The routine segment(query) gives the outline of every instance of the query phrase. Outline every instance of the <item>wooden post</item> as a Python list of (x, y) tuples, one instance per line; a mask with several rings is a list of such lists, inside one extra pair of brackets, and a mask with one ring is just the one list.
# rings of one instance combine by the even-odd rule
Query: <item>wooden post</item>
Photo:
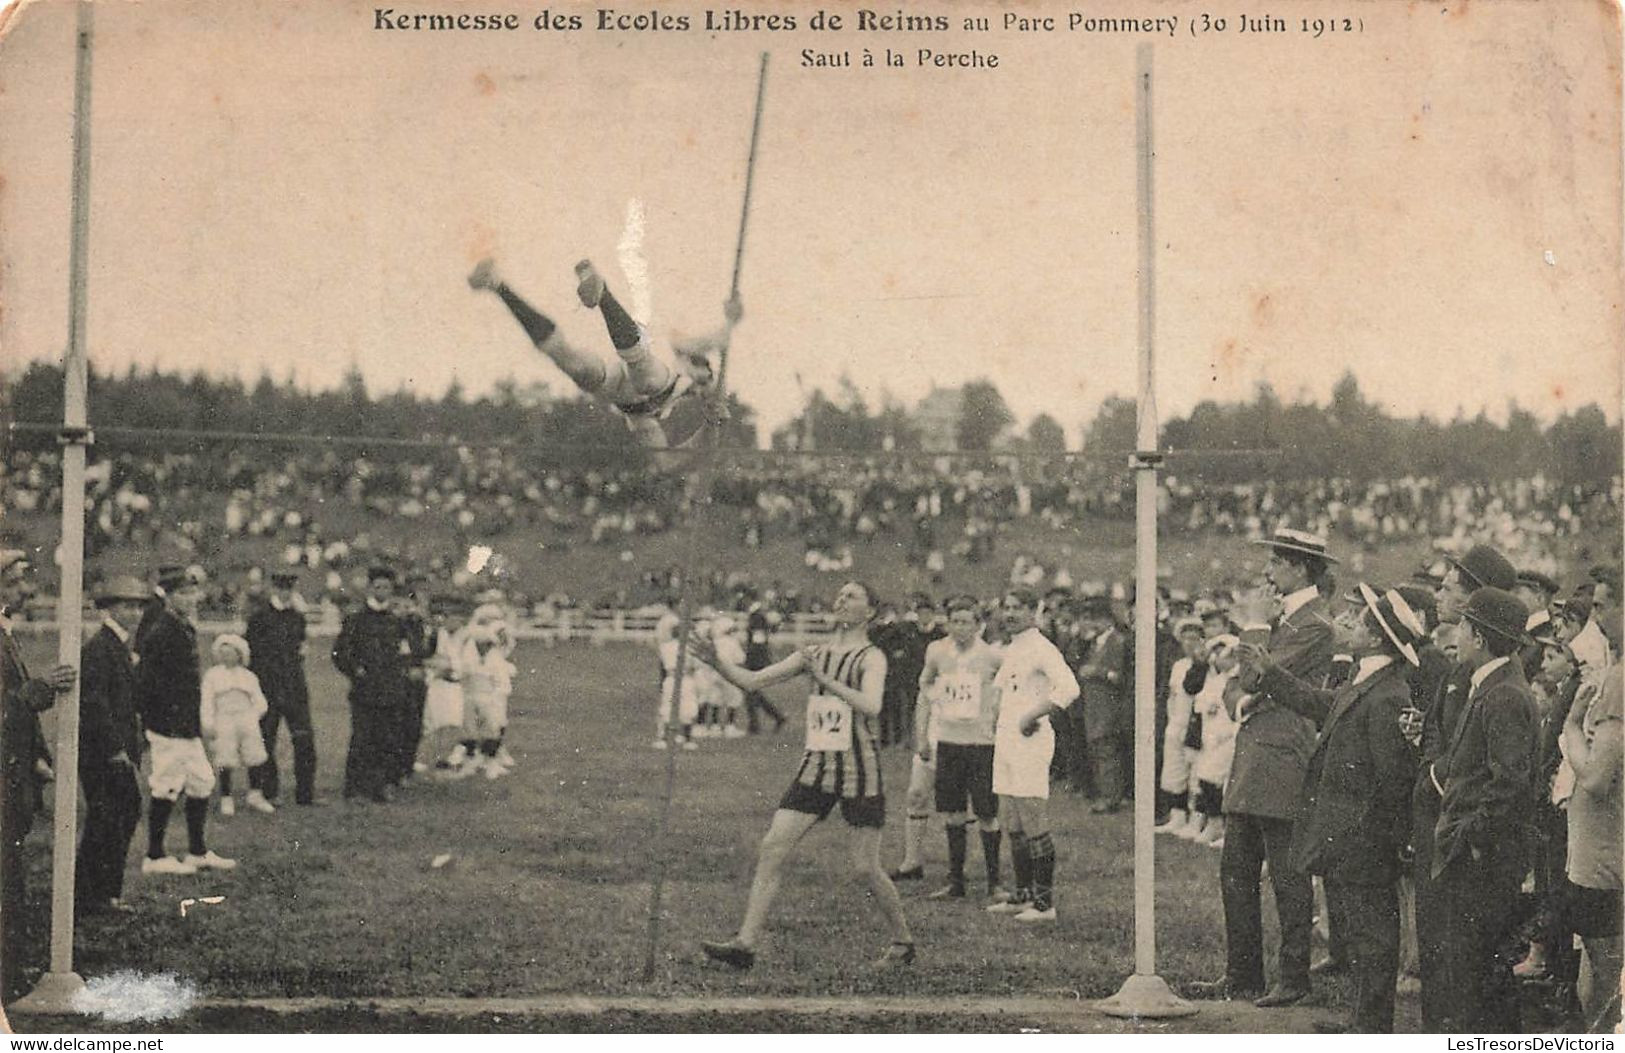
[(1135, 733), (1134, 806), (1135, 970), (1116, 995), (1097, 1004), (1101, 1011), (1113, 1016), (1159, 1018), (1186, 1016), (1196, 1013), (1196, 1006), (1177, 998), (1155, 971), (1155, 862), (1153, 829), (1155, 797), (1155, 683), (1157, 623), (1156, 583), (1157, 471), (1162, 459), (1158, 449), (1158, 423), (1155, 398), (1154, 335), (1155, 311), (1154, 141), (1152, 131), (1152, 45), (1143, 42), (1137, 49), (1136, 103), (1138, 216), (1139, 220), (1137, 450), (1130, 464), (1136, 472)]
[[(59, 663), (79, 667), (83, 628), (84, 478), (88, 442), (86, 330), (89, 232), (91, 70), (93, 11), (91, 0), (78, 0), (77, 12), (70, 259), (70, 303), (68, 344), (64, 360), (63, 497), (58, 606)], [(79, 685), (58, 699), (56, 710), (55, 792), (54, 796), (51, 945), (49, 970), (34, 990), (16, 1005), (22, 1011), (71, 1014), (73, 997), (85, 984), (73, 967), (75, 861), (78, 796)]]

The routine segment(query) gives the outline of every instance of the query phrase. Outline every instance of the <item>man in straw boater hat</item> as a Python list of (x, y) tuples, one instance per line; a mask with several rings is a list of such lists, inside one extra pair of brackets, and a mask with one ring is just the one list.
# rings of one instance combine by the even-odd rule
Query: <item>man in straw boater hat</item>
[[(1239, 721), (1231, 772), (1224, 794), (1226, 824), (1220, 871), (1226, 930), (1227, 964), (1224, 979), (1194, 986), (1193, 995), (1210, 998), (1252, 998), (1263, 1008), (1291, 1005), (1308, 995), (1313, 896), (1310, 877), (1292, 863), (1291, 846), (1299, 799), (1315, 740), (1315, 724), (1292, 709), (1246, 694), (1232, 715)], [(1282, 527), (1269, 538), (1255, 542), (1271, 549), (1264, 571), (1265, 585), (1239, 598), (1233, 612), (1242, 626), (1241, 641), (1267, 652), (1274, 664), (1310, 686), (1320, 688), (1330, 671), (1335, 634), (1320, 587), (1336, 560), (1328, 554), (1324, 536)], [(1277, 983), (1264, 992), (1261, 880), (1266, 861), (1276, 902), (1280, 934)], [(1239, 685), (1249, 694), (1257, 689), (1257, 670), (1242, 670)]]
[[(643, 444), (660, 449), (669, 445), (663, 423), (683, 396), (709, 392), (717, 381), (710, 356), (722, 346), (716, 337), (673, 344), (671, 360), (656, 353), (644, 328), (620, 304), (590, 260), (575, 265), (580, 303), (601, 313), (616, 354), (612, 359), (570, 346), (559, 333), (554, 321), (531, 306), (507, 285), (490, 259), (483, 259), (472, 270), (467, 281), (474, 290), (490, 290), (503, 301), (538, 350), (549, 358), (585, 393), (614, 405)], [(738, 300), (730, 300), (725, 309), (730, 327), (743, 316)]]
[(249, 616), (244, 635), (250, 651), (249, 669), (258, 677), (269, 707), (261, 722), (267, 761), (250, 771), (249, 806), (261, 811), (274, 806), (280, 790), (280, 778), (275, 755), (279, 728), (286, 721), (292, 747), (296, 804), (313, 805), (317, 763), (304, 658), (307, 627), (305, 613), (296, 603), (293, 592), (299, 578), (295, 570), (276, 567), (268, 575), (271, 587), (267, 601)]
[(0, 997), (8, 1000), (22, 994), (22, 946), (26, 892), (23, 844), (39, 808), (39, 775), (36, 766), (45, 749), (38, 714), (52, 707), (58, 695), (70, 692), (78, 673), (72, 666), (58, 664), (41, 677), (31, 677), (11, 631), (14, 610), (28, 592), (31, 565), (24, 550), (0, 547), (0, 704), (3, 708), (3, 723), (0, 727), (0, 759), (3, 763), (4, 789), (0, 801)]
[(1359, 605), (1338, 619), (1338, 640), (1356, 661), (1351, 678), (1336, 690), (1317, 689), (1283, 669), (1257, 644), (1243, 644), (1243, 662), (1258, 673), (1257, 695), (1309, 718), (1318, 728), (1293, 835), (1292, 854), (1295, 869), (1321, 876), (1354, 987), (1349, 1021), (1316, 1021), (1316, 1030), (1335, 1032), (1392, 1033), (1400, 940), (1398, 887), (1416, 756), (1401, 727), (1400, 715), (1412, 704), (1408, 672), (1420, 666), (1417, 648), (1425, 638), (1424, 624), (1397, 590), (1381, 593), (1362, 582), (1353, 598)]
[(1474, 591), (1462, 611), (1457, 641), (1458, 662), (1472, 669), (1466, 698), (1442, 752), (1423, 772), (1439, 795), (1439, 810), (1433, 833), (1429, 895), (1418, 899), (1418, 929), (1437, 940), (1435, 968), (1423, 974), (1424, 1003), (1436, 1007), (1441, 1016), (1428, 1024), (1450, 1032), (1511, 1033), (1521, 1030), (1516, 987), (1511, 974), (1510, 941), (1514, 902), (1527, 869), (1525, 843), (1531, 807), (1533, 752), (1538, 715), (1516, 651), (1525, 643), (1526, 607), (1507, 590), (1487, 585)]
[(1432, 697), (1423, 699), (1424, 716), (1420, 748), (1420, 767), (1413, 792), (1411, 845), (1414, 852), (1413, 871), (1423, 1027), (1427, 1032), (1440, 1032), (1447, 1008), (1437, 1000), (1443, 987), (1434, 976), (1445, 967), (1445, 935), (1430, 928), (1441, 915), (1429, 902), (1434, 890), (1432, 871), (1435, 827), (1439, 817), (1440, 793), (1429, 771), (1450, 743), (1457, 720), (1469, 696), (1474, 668), (1455, 651), (1464, 631), (1463, 614), (1473, 591), (1486, 585), (1508, 592), (1516, 585), (1516, 570), (1507, 558), (1491, 546), (1479, 544), (1458, 557), (1449, 556), (1434, 597), (1441, 647), (1452, 659), (1452, 666), (1439, 682)]
[(150, 587), (130, 575), (121, 575), (106, 582), (92, 593), (101, 615), (101, 627), (84, 642), (81, 653), (80, 725), (78, 767), (86, 808), (76, 866), (75, 907), (79, 913), (126, 912), (132, 910), (122, 899), (125, 864), (131, 839), (141, 820), (141, 794), (136, 777), (144, 743), (135, 698), (137, 675), (131, 652), (132, 633), (153, 593)]
[[(135, 644), (138, 654), (136, 695), (151, 756), (148, 816), (149, 846), (142, 867), (143, 875), (191, 875), (202, 869), (232, 870), (238, 864), (209, 850), (204, 839), (209, 802), (217, 780), (203, 744), (201, 672), (195, 624), (202, 595), (202, 578), (197, 570), (168, 565), (159, 571), (156, 592), (162, 604), (149, 608)], [(183, 798), (189, 850), (183, 859), (168, 855), (164, 847), (167, 827), (176, 801)]]

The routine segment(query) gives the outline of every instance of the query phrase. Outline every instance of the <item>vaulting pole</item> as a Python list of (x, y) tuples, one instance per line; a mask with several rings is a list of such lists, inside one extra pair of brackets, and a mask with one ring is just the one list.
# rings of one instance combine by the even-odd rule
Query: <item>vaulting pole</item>
[[(665, 782), (654, 846), (654, 874), (651, 886), (646, 952), (641, 978), (647, 983), (655, 978), (659, 951), (670, 817), (675, 790), (678, 744), (673, 735), (680, 721), (682, 691), (685, 683), (692, 623), (692, 569), (698, 555), (699, 527), (696, 522), (691, 529), (687, 556), (682, 564), (678, 604), (678, 645), (670, 711), (661, 736), (667, 747)], [(728, 317), (719, 356), (714, 406), (708, 408), (699, 466), (693, 479), (690, 502), (692, 516), (708, 501), (720, 437), (718, 431), (726, 419), (726, 373), (728, 354), (735, 319)], [(730, 286), (729, 304), (737, 303), (761, 123), (769, 53), (763, 52), (761, 57), (743, 199)]]
[(1135, 724), (1134, 814), (1135, 970), (1116, 994), (1098, 1004), (1099, 1010), (1113, 1016), (1161, 1018), (1195, 1014), (1197, 1007), (1176, 997), (1156, 972), (1154, 895), (1155, 891), (1154, 818), (1155, 794), (1155, 652), (1157, 633), (1156, 538), (1159, 453), (1154, 360), (1155, 301), (1154, 148), (1152, 117), (1152, 45), (1140, 44), (1137, 50), (1136, 100), (1138, 229), (1139, 235), (1137, 448), (1131, 463), (1136, 475)]
[[(64, 361), (63, 492), (58, 611), (59, 663), (79, 667), (83, 627), (84, 483), (86, 450), (90, 437), (87, 427), (87, 362), (85, 345), (89, 232), (91, 70), (93, 13), (91, 0), (78, 0), (77, 13), (71, 220), (69, 339)], [(51, 945), (49, 970), (32, 992), (17, 1003), (18, 1010), (46, 1013), (72, 1013), (72, 998), (85, 984), (73, 967), (73, 951), (76, 824), (78, 806), (79, 686), (77, 680), (73, 688), (57, 700), (53, 844)]]

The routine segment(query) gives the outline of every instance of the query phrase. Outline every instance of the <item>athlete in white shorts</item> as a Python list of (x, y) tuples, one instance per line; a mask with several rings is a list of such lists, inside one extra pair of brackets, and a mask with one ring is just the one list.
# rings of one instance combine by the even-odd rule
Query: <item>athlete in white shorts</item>
[[(572, 347), (561, 338), (554, 322), (517, 295), (497, 273), (492, 259), (480, 260), (467, 279), (472, 289), (492, 291), (504, 302), (539, 351), (548, 356), (583, 392), (613, 404), (639, 439), (652, 449), (670, 446), (663, 424), (681, 397), (708, 392), (716, 381), (709, 356), (720, 345), (715, 338), (672, 347), (674, 362), (654, 352), (645, 330), (620, 305), (590, 261), (582, 260), (576, 267), (579, 297), (584, 306), (600, 310), (616, 353), (613, 359)], [(725, 314), (730, 328), (742, 318), (742, 308), (736, 298), (725, 305)]]
[(1010, 900), (988, 906), (990, 912), (1011, 914), (1023, 922), (1054, 921), (1056, 916), (1053, 900), (1054, 852), (1047, 813), (1050, 765), (1054, 750), (1054, 734), (1048, 716), (1071, 705), (1080, 695), (1080, 686), (1062, 654), (1037, 628), (1038, 598), (1033, 592), (1023, 589), (1007, 593), (1001, 606), (1001, 623), (1010, 637), (995, 683), (1000, 698), (995, 734), (993, 788), (1000, 798), (1000, 816), (1010, 842), (1017, 887)]

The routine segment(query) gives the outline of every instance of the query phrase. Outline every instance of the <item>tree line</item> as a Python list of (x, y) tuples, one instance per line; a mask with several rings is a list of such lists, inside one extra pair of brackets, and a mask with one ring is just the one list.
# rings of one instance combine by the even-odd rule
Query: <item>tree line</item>
[[(1523, 407), (1510, 406), (1504, 423), (1459, 413), (1451, 420), (1395, 417), (1363, 394), (1352, 372), (1336, 383), (1329, 403), (1285, 402), (1266, 384), (1247, 402), (1205, 402), (1162, 423), (1163, 448), (1249, 454), (1200, 460), (1199, 474), (1215, 482), (1255, 478), (1262, 469), (1279, 478), (1347, 477), (1373, 479), (1423, 475), (1452, 480), (1492, 480), (1545, 475), (1553, 480), (1606, 487), (1622, 470), (1622, 431), (1594, 404), (1565, 413), (1546, 425)], [(512, 378), (498, 382), (490, 393), (472, 399), (458, 383), (437, 399), (405, 389), (374, 397), (354, 369), (335, 388), (312, 391), (262, 374), (256, 382), (133, 368), (122, 374), (90, 373), (92, 426), (236, 432), (510, 444), (543, 451), (552, 449), (576, 462), (636, 461), (643, 454), (614, 411), (586, 397), (559, 397), (542, 384), (520, 387)], [(884, 395), (875, 407), (849, 379), (839, 382), (833, 396), (817, 388), (806, 397), (801, 413), (769, 437), (773, 449), (870, 452), (940, 449), (1058, 453), (1066, 451), (1064, 429), (1051, 415), (1041, 414), (1021, 430), (995, 385), (984, 378), (947, 394), (952, 418), (947, 423)], [(7, 417), (20, 422), (51, 424), (62, 420), (62, 377), (59, 365), (36, 361), (6, 384)], [(1135, 446), (1135, 403), (1113, 396), (1083, 425), (1083, 450), (1110, 462)], [(730, 417), (720, 437), (726, 447), (755, 448), (758, 428), (752, 409), (730, 392)], [(19, 444), (50, 444), (50, 437), (18, 435)], [(696, 414), (699, 407), (685, 403), (678, 413)]]

